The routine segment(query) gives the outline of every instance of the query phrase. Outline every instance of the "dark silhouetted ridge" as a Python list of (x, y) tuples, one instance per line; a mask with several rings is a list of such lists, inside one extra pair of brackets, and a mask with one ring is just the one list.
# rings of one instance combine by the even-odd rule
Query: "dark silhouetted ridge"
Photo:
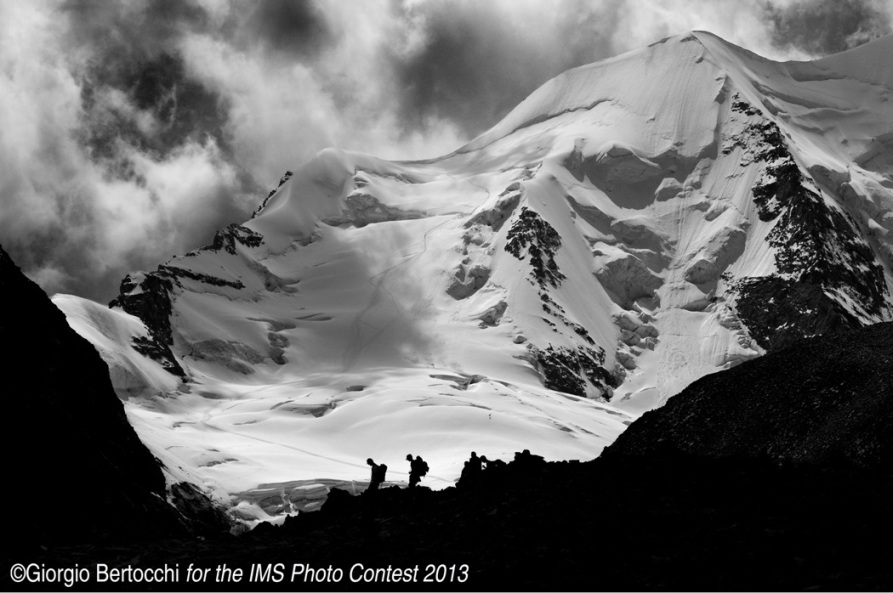
[(652, 456), (670, 451), (712, 458), (763, 458), (778, 462), (849, 466), (889, 474), (893, 471), (893, 323), (882, 323), (862, 329), (806, 339), (786, 348), (726, 371), (703, 377), (669, 400), (664, 407), (648, 412), (635, 422), (603, 453), (604, 457)]
[(20, 551), (29, 550), (28, 543), (39, 544), (70, 541), (131, 540), (176, 533), (176, 512), (165, 501), (165, 479), (155, 459), (137, 437), (111, 384), (107, 367), (92, 345), (75, 333), (69, 326), (65, 318), (36, 284), (26, 278), (0, 247), (0, 341), (3, 345), (3, 366), (6, 376), (2, 410), (7, 423), (3, 431), (6, 460), (4, 539), (9, 550), (22, 543)]

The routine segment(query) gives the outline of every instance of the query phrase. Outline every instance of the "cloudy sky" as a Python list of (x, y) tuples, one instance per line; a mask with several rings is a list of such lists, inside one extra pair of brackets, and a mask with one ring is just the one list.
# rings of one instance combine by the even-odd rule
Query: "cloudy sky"
[(245, 220), (282, 175), (328, 145), (398, 159), (426, 158), (448, 153), (490, 127), (536, 87), (565, 69), (609, 57), (688, 30), (706, 30), (765, 56), (777, 59), (803, 59), (844, 50), (890, 32), (893, 7), (885, 0), (299, 0), (0, 0), (0, 242), (27, 274), (49, 292), (74, 293), (106, 303), (127, 271), (153, 268), (172, 255), (209, 243), (216, 228)]

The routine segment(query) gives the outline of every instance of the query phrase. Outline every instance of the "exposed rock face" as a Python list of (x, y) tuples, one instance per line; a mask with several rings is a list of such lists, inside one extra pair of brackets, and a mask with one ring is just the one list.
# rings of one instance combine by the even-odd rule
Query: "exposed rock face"
[(543, 350), (530, 346), (537, 370), (543, 375), (544, 385), (548, 388), (584, 397), (590, 394), (593, 388), (606, 400), (611, 400), (611, 388), (616, 386), (616, 379), (603, 368), (605, 356), (603, 349), (595, 350), (585, 347), (578, 347), (575, 351), (565, 347), (556, 348), (551, 344)]
[(561, 244), (561, 239), (553, 227), (535, 212), (523, 206), (517, 220), (508, 232), (505, 250), (522, 261), (529, 254), (529, 263), (532, 269), (530, 275), (535, 282), (545, 291), (547, 284), (557, 288), (565, 278), (558, 268), (554, 257)]
[[(507, 234), (505, 250), (521, 261), (529, 257), (530, 272), (528, 282), (537, 286), (544, 313), (567, 326), (590, 346), (580, 346), (575, 349), (548, 344), (543, 349), (529, 344), (529, 358), (543, 379), (543, 384), (548, 388), (581, 396), (598, 396), (610, 401), (613, 387), (617, 385), (615, 378), (604, 367), (605, 351), (596, 345), (585, 328), (569, 320), (563, 307), (552, 298), (549, 291), (560, 286), (566, 278), (555, 261), (555, 254), (561, 246), (561, 238), (549, 222), (527, 207), (522, 207), (519, 215)], [(546, 323), (556, 329), (555, 323), (543, 317)]]
[[(109, 307), (118, 307), (142, 320), (151, 334), (149, 338), (134, 338), (134, 349), (161, 364), (167, 371), (183, 379), (187, 376), (171, 349), (174, 343), (171, 326), (172, 304), (171, 298), (176, 288), (182, 288), (181, 279), (185, 278), (213, 286), (239, 289), (244, 287), (241, 281), (225, 279), (195, 272), (178, 266), (161, 265), (152, 273), (127, 275), (121, 283), (120, 294), (109, 303)], [(230, 254), (235, 254), (235, 244), (239, 243), (251, 247), (257, 247), (262, 241), (261, 236), (240, 225), (233, 224), (216, 234), (212, 245), (199, 251), (225, 251)], [(186, 256), (195, 256), (194, 251)]]
[[(230, 224), (226, 229), (217, 232), (211, 245), (204, 249), (217, 250), (222, 249), (231, 254), (236, 255), (236, 242), (251, 247), (258, 247), (262, 242), (262, 236), (246, 227), (236, 224)], [(288, 177), (282, 178), (287, 179)]]
[(170, 320), (172, 306), (170, 297), (174, 284), (171, 278), (161, 273), (134, 276), (128, 275), (122, 280), (119, 296), (109, 303), (109, 307), (119, 307), (128, 313), (139, 317), (145, 324), (150, 334), (150, 338), (137, 338), (133, 340), (135, 349), (142, 354), (158, 362), (169, 372), (181, 378), (185, 378), (185, 372), (179, 364), (170, 348), (173, 342)]
[[(3, 344), (5, 368), (13, 370), (22, 383), (4, 393), (4, 412), (11, 425), (3, 432), (9, 480), (4, 491), (8, 513), (3, 525), (7, 544), (14, 542), (90, 541), (100, 539), (136, 539), (179, 532), (176, 514), (165, 500), (165, 481), (159, 465), (135, 434), (111, 385), (108, 368), (93, 347), (70, 328), (65, 318), (36, 284), (28, 280), (0, 247), (0, 338)], [(35, 498), (62, 501), (65, 506), (47, 505), (33, 506), (26, 512), (17, 509), (33, 504)], [(57, 499), (52, 493), (64, 491)]]
[(286, 171), (286, 173), (281, 177), (277, 186), (275, 189), (269, 191), (268, 195), (266, 197), (252, 214), (252, 218), (254, 218), (262, 211), (269, 201), (277, 192), (281, 188), (284, 183), (290, 179), (293, 175), (293, 171)]
[[(888, 293), (883, 270), (867, 242), (860, 236), (853, 218), (840, 208), (827, 202), (817, 191), (813, 182), (804, 175), (788, 149), (782, 133), (776, 124), (761, 118), (747, 126), (724, 151), (735, 145), (745, 147), (746, 158), (766, 163), (763, 174), (752, 190), (760, 221), (775, 222), (767, 240), (775, 250), (776, 273), (764, 277), (739, 279), (732, 289), (737, 301), (736, 310), (758, 343), (768, 350), (781, 348), (802, 338), (847, 328), (857, 328), (883, 318), (888, 309)], [(733, 109), (750, 117), (760, 113), (743, 100), (735, 99)]]
[(808, 339), (799, 344), (742, 364), (730, 370), (704, 377), (673, 398), (663, 407), (642, 415), (602, 456), (622, 455), (631, 456), (654, 455), (666, 450), (714, 458), (768, 458), (774, 461), (819, 464), (837, 463), (890, 473), (893, 465), (893, 323), (884, 323), (853, 331)]

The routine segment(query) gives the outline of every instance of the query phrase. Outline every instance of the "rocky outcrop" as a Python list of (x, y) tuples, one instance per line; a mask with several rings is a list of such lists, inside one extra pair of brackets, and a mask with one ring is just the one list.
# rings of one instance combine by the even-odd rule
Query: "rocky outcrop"
[(560, 237), (553, 227), (535, 212), (526, 207), (522, 207), (520, 214), (508, 232), (505, 250), (521, 261), (529, 255), (530, 274), (533, 280), (544, 290), (547, 285), (558, 287), (565, 278), (559, 270), (554, 257), (561, 244)]
[[(223, 230), (216, 232), (212, 244), (201, 249), (219, 251), (221, 249), (235, 256), (236, 252), (236, 245), (241, 244), (251, 248), (259, 247), (263, 242), (263, 238), (260, 234), (255, 232), (248, 228), (238, 224), (231, 224)], [(192, 251), (189, 255), (195, 255)]]
[(277, 186), (275, 189), (271, 190), (262, 202), (258, 207), (252, 214), (252, 218), (254, 218), (263, 211), (269, 201), (277, 192), (282, 186), (286, 182), (293, 176), (293, 171), (286, 171), (286, 173), (281, 177)]
[(605, 360), (605, 351), (596, 344), (585, 327), (568, 319), (565, 309), (551, 296), (549, 288), (558, 288), (566, 278), (560, 271), (554, 258), (561, 245), (561, 238), (552, 226), (535, 212), (523, 206), (520, 214), (507, 233), (506, 251), (522, 261), (528, 256), (531, 269), (528, 281), (537, 287), (544, 315), (543, 320), (558, 333), (558, 325), (549, 319), (556, 319), (589, 345), (572, 348), (548, 345), (541, 349), (530, 343), (526, 357), (541, 376), (545, 387), (584, 397), (593, 396), (610, 400), (613, 387), (618, 386), (615, 377), (603, 367)]
[(119, 295), (109, 303), (109, 307), (117, 307), (141, 319), (149, 332), (149, 337), (137, 337), (133, 339), (133, 345), (135, 350), (157, 362), (170, 373), (185, 380), (186, 374), (171, 350), (173, 339), (170, 321), (172, 310), (171, 296), (174, 286), (173, 279), (163, 273), (127, 275), (122, 281)]
[(828, 334), (860, 327), (861, 323), (829, 296), (820, 282), (799, 282), (772, 275), (765, 277), (739, 280), (734, 289), (738, 293), (735, 307), (738, 315), (746, 324), (750, 334), (762, 348), (772, 351), (794, 344), (807, 337)]
[[(753, 188), (753, 197), (761, 222), (775, 222), (767, 240), (774, 249), (777, 272), (768, 276), (738, 278), (731, 286), (730, 296), (740, 317), (760, 345), (767, 350), (778, 349), (805, 337), (839, 329), (860, 327), (885, 318), (889, 312), (887, 301), (889, 297), (883, 270), (870, 247), (857, 230), (856, 222), (840, 207), (825, 200), (801, 170), (789, 150), (778, 126), (769, 120), (759, 118), (749, 123), (724, 149), (724, 153), (736, 146), (744, 148), (745, 162), (766, 162), (761, 177)], [(753, 119), (759, 112), (744, 101), (736, 97), (732, 109)]]
[(551, 344), (544, 349), (539, 349), (532, 345), (528, 347), (532, 355), (534, 366), (543, 378), (543, 384), (547, 388), (584, 397), (591, 396), (595, 394), (607, 401), (612, 398), (612, 388), (617, 386), (614, 377), (604, 369), (605, 353), (600, 347), (596, 350), (582, 346), (573, 349), (565, 347), (556, 347)]
[[(174, 265), (159, 265), (155, 272), (127, 275), (122, 282), (119, 295), (109, 303), (109, 307), (117, 307), (141, 319), (150, 333), (148, 337), (137, 337), (133, 339), (134, 348), (139, 352), (157, 362), (170, 373), (185, 380), (187, 375), (171, 349), (174, 343), (170, 320), (172, 313), (172, 299), (175, 289), (182, 289), (182, 280), (190, 280), (217, 287), (245, 288), (241, 281), (226, 279), (199, 273)], [(204, 249), (222, 249), (229, 251), (236, 241), (242, 242), (242, 234), (237, 225), (231, 225), (227, 231), (219, 232), (215, 238), (215, 245)], [(251, 234), (247, 240), (253, 241), (260, 236)]]

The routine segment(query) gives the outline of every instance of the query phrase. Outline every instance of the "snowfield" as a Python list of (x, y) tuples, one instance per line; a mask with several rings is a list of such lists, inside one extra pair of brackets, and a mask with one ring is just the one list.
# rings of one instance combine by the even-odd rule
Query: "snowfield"
[[(671, 38), (612, 59), (568, 71), (543, 85), (490, 130), (450, 155), (424, 162), (392, 162), (331, 148), (286, 176), (252, 219), (220, 232), (213, 246), (173, 258), (154, 272), (133, 274), (111, 309), (71, 296), (53, 297), (73, 327), (100, 350), (137, 432), (175, 478), (192, 480), (224, 496), (297, 480), (312, 490), (313, 480), (366, 481), (366, 457), (388, 464), (390, 481), (406, 480), (406, 453), (423, 455), (432, 470), (422, 483), (438, 489), (454, 483), (470, 451), (505, 459), (525, 447), (549, 459), (592, 459), (640, 413), (661, 405), (698, 377), (737, 365), (800, 335), (891, 319), (893, 202), (893, 37), (815, 62), (776, 63), (701, 32)], [(181, 368), (183, 382), (164, 368)]]

